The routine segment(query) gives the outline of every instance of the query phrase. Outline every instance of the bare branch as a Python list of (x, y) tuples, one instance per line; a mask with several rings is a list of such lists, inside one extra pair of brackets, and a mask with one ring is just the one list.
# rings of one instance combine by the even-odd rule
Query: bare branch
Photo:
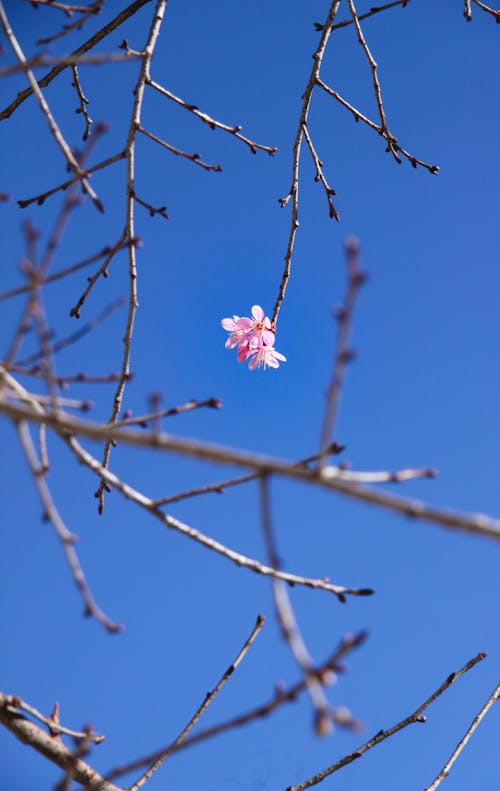
[(500, 683), (495, 689), (479, 712), (475, 717), (463, 737), (458, 744), (452, 754), (435, 779), (431, 784), (424, 789), (424, 791), (434, 791), (449, 774), (450, 769), (464, 748), (481, 721), (493, 705), (500, 697)]
[(211, 691), (207, 693), (202, 703), (181, 733), (157, 759), (153, 763), (150, 767), (134, 784), (129, 787), (128, 791), (139, 791), (158, 769), (170, 754), (171, 754), (180, 746), (194, 726), (196, 725), (205, 711), (244, 658), (254, 641), (264, 626), (265, 619), (263, 615), (259, 615), (255, 625), (246, 641), (233, 662), (224, 673), (216, 685)]
[[(311, 470), (280, 459), (251, 453), (222, 446), (162, 433), (121, 429), (86, 421), (64, 413), (54, 414), (46, 411), (42, 416), (28, 407), (11, 403), (5, 399), (0, 401), (0, 412), (14, 420), (24, 420), (34, 423), (44, 423), (52, 428), (61, 436), (71, 434), (95, 440), (122, 443), (130, 446), (156, 449), (202, 460), (252, 469), (261, 474), (276, 474), (293, 479), (301, 480), (339, 493), (351, 499), (372, 504), (414, 519), (421, 519), (445, 527), (500, 540), (500, 520), (483, 514), (473, 514), (435, 507), (428, 503), (415, 499), (401, 497), (390, 493), (341, 480), (338, 474), (338, 468), (328, 466), (318, 470)], [(6, 376), (5, 369), (0, 365), (0, 379)], [(156, 505), (157, 501), (151, 499), (150, 503)]]
[(419, 722), (426, 722), (426, 717), (422, 714), (430, 705), (458, 679), (486, 657), (486, 653), (480, 653), (470, 660), (458, 671), (453, 673), (442, 683), (440, 687), (425, 700), (423, 704), (410, 715), (387, 730), (381, 730), (371, 739), (356, 750), (322, 771), (295, 786), (289, 786), (285, 791), (302, 791), (319, 783), (332, 774), (360, 757), (369, 750), (409, 725)]
[(222, 170), (221, 166), (217, 164), (209, 164), (202, 161), (199, 153), (190, 154), (172, 146), (164, 141), (141, 126), (138, 129), (142, 134), (154, 141), (169, 151), (177, 156), (180, 156), (189, 160), (208, 171), (221, 172)]
[[(135, 0), (131, 4), (121, 11), (117, 16), (74, 51), (71, 55), (77, 58), (90, 50), (108, 35), (115, 30), (125, 21), (151, 0)], [(33, 94), (33, 86), (18, 93), (17, 98), (0, 113), (0, 121), (10, 117), (17, 107), (27, 98)], [(57, 65), (46, 75), (38, 81), (39, 88), (45, 87), (52, 82), (53, 79), (67, 67), (68, 63), (65, 59), (65, 62)]]
[[(199, 731), (185, 740), (176, 747), (175, 751), (187, 748), (225, 732), (249, 724), (254, 721), (270, 715), (284, 704), (294, 702), (307, 686), (303, 677), (301, 680), (285, 690), (278, 684), (274, 693), (270, 700), (244, 713), (223, 722)], [(343, 638), (334, 653), (320, 666), (314, 669), (317, 677), (325, 679), (333, 673), (345, 672), (345, 668), (341, 661), (346, 654), (363, 644), (366, 638), (366, 632), (359, 632), (356, 636), (348, 635)], [(106, 778), (111, 780), (139, 769), (155, 761), (165, 751), (161, 749), (149, 755), (118, 767), (106, 774)], [(332, 717), (336, 718), (337, 714), (334, 708)], [(342, 718), (338, 711), (338, 720)]]
[(327, 400), (320, 441), (320, 453), (326, 453), (330, 442), (334, 426), (347, 366), (353, 357), (353, 353), (350, 347), (350, 332), (356, 300), (360, 288), (365, 281), (366, 277), (359, 264), (359, 242), (353, 236), (345, 241), (345, 248), (347, 268), (347, 288), (343, 304), (335, 313), (338, 320), (338, 330), (332, 375), (327, 394)]
[(70, 171), (74, 173), (80, 182), (83, 190), (87, 193), (98, 210), (104, 212), (104, 206), (88, 182), (83, 171), (62, 134), (53, 116), (33, 73), (28, 66), (23, 52), (11, 28), (2, 4), (0, 1), (0, 22), (11, 47), (19, 62), (23, 66), (27, 79), (45, 117), (47, 121), (49, 128), (64, 156)]
[(299, 167), (302, 142), (307, 124), (310, 105), (314, 88), (318, 81), (322, 62), (331, 32), (333, 22), (340, 4), (340, 0), (332, 0), (322, 31), (319, 43), (313, 55), (313, 64), (307, 85), (302, 97), (302, 105), (293, 148), (292, 175), (291, 187), (287, 195), (278, 200), (283, 208), (292, 200), (291, 223), (285, 258), (285, 265), (273, 311), (272, 322), (276, 326), (281, 305), (284, 298), (291, 271), (291, 264), (296, 235), (299, 225)]
[(89, 739), (95, 744), (100, 744), (106, 737), (96, 734), (91, 731), (78, 731), (66, 727), (60, 724), (59, 719), (59, 708), (58, 704), (54, 707), (58, 716), (47, 717), (17, 696), (16, 695), (5, 696), (4, 705), (8, 706), (9, 710), (14, 713), (23, 710), (44, 724), (49, 728), (51, 735), (65, 734), (71, 736), (76, 739)]
[(238, 125), (232, 126), (224, 124), (216, 120), (207, 114), (200, 111), (195, 105), (188, 103), (175, 95), (148, 77), (146, 84), (153, 88), (164, 96), (190, 112), (213, 129), (217, 128), (229, 133), (247, 145), (254, 154), (259, 150), (263, 150), (272, 156), (277, 151), (277, 147), (272, 147), (259, 144), (242, 135), (241, 132), (242, 126)]
[(106, 780), (87, 763), (73, 754), (71, 750), (59, 739), (54, 737), (32, 722), (17, 712), (12, 712), (10, 703), (11, 697), (0, 692), (0, 722), (6, 727), (22, 742), (32, 747), (50, 761), (61, 768), (89, 791), (123, 791), (119, 787)]

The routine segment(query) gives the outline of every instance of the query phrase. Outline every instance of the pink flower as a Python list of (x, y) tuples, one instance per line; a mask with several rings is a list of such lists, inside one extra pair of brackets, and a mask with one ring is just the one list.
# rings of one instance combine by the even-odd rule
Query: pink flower
[(250, 352), (251, 356), (248, 363), (249, 370), (254, 370), (262, 365), (265, 369), (266, 367), (279, 368), (279, 361), (286, 361), (286, 357), (271, 346), (262, 346), (257, 349)]
[(221, 326), (227, 331), (231, 333), (225, 343), (226, 348), (233, 348), (245, 340), (252, 327), (253, 323), (250, 319), (245, 317), (241, 318), (235, 315), (231, 318), (222, 319)]
[(252, 318), (235, 316), (231, 318), (226, 318), (221, 321), (222, 327), (230, 333), (225, 345), (227, 349), (237, 347), (237, 359), (239, 363), (249, 360), (249, 368), (252, 370), (260, 366), (278, 368), (280, 360), (285, 361), (285, 357), (274, 349), (275, 333), (272, 328), (272, 323), (259, 305), (254, 305), (251, 310)]

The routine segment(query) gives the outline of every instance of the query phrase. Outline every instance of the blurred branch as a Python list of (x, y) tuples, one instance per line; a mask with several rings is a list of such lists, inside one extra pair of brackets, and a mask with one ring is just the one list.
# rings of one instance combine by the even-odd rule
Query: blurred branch
[[(58, 185), (57, 186), (46, 191), (38, 194), (30, 198), (17, 201), (19, 207), (23, 209), (34, 203), (42, 205), (47, 198), (62, 190), (65, 190), (77, 181), (77, 177), (73, 177)], [(105, 168), (113, 163), (125, 158), (126, 154), (124, 150), (120, 152), (104, 160), (103, 160), (95, 165), (85, 169), (85, 174), (89, 175), (92, 173)]]
[(347, 288), (342, 306), (336, 312), (338, 323), (338, 329), (332, 376), (327, 393), (327, 400), (320, 441), (320, 453), (326, 455), (334, 428), (343, 384), (348, 363), (352, 360), (353, 352), (350, 346), (350, 334), (356, 300), (360, 288), (367, 279), (359, 264), (359, 254), (360, 246), (358, 240), (354, 237), (350, 237), (344, 243), (347, 267)]
[[(98, 31), (72, 53), (73, 57), (77, 58), (90, 50), (108, 35), (120, 26), (125, 21), (151, 0), (135, 0), (131, 4), (122, 11), (112, 20), (108, 24)], [(0, 113), (0, 121), (10, 117), (17, 107), (27, 98), (33, 94), (34, 91), (33, 86), (18, 93), (17, 98)], [(66, 68), (69, 62), (66, 58), (65, 62), (57, 65), (47, 74), (38, 81), (38, 87), (43, 88), (50, 84), (54, 78)]]
[(112, 425), (119, 427), (134, 425), (139, 425), (146, 428), (148, 423), (162, 418), (180, 414), (180, 413), (206, 407), (220, 409), (222, 405), (220, 400), (215, 398), (211, 398), (204, 401), (198, 401), (193, 399), (181, 405), (152, 413), (147, 414), (136, 417), (130, 417), (120, 420), (115, 421)]
[(68, 531), (56, 508), (45, 480), (47, 470), (42, 468), (39, 461), (26, 423), (20, 422), (18, 426), (19, 439), (32, 474), (34, 483), (44, 510), (44, 518), (51, 522), (59, 539), (75, 584), (81, 595), (85, 606), (84, 615), (92, 616), (105, 627), (108, 632), (113, 633), (121, 631), (123, 627), (109, 619), (96, 603), (90, 591), (74, 547), (77, 538)]
[(110, 488), (114, 488), (126, 498), (132, 501), (152, 515), (164, 525), (188, 537), (206, 548), (219, 554), (239, 566), (244, 567), (261, 575), (281, 579), (291, 585), (295, 584), (314, 589), (320, 589), (334, 594), (341, 602), (345, 601), (346, 595), (355, 595), (359, 596), (370, 595), (373, 591), (367, 588), (357, 589), (331, 584), (327, 578), (316, 579), (280, 571), (265, 565), (254, 559), (237, 552), (175, 518), (169, 515), (163, 514), (154, 504), (153, 500), (123, 481), (97, 461), (94, 457), (79, 444), (74, 437), (65, 433), (62, 438), (74, 453), (78, 460), (102, 478)]
[[(267, 702), (237, 716), (218, 724), (206, 728), (187, 738), (175, 748), (176, 752), (194, 745), (218, 735), (261, 719), (269, 715), (286, 703), (294, 702), (297, 698), (306, 688), (306, 683), (303, 678), (298, 682), (285, 690), (280, 685), (276, 685), (276, 690), (271, 699)], [(365, 632), (359, 632), (358, 634), (345, 636), (331, 656), (320, 666), (314, 670), (319, 679), (338, 673), (345, 672), (346, 668), (341, 661), (346, 654), (363, 644), (367, 636)], [(106, 774), (107, 779), (112, 780), (136, 770), (155, 761), (165, 750), (161, 749), (151, 754), (124, 765), (119, 766)]]
[(186, 726), (179, 735), (161, 754), (152, 764), (148, 770), (134, 783), (129, 787), (127, 791), (139, 791), (158, 769), (170, 754), (177, 750), (192, 729), (197, 723), (210, 704), (221, 690), (248, 652), (254, 641), (264, 626), (265, 619), (263, 615), (259, 615), (255, 625), (251, 633), (245, 642), (235, 659), (223, 674), (214, 688), (206, 694), (204, 700)]
[[(109, 254), (112, 248), (107, 246), (95, 254), (83, 260), (56, 272), (49, 276), (40, 280), (38, 285), (43, 286), (56, 281), (69, 275), (99, 260), (103, 257)], [(0, 293), (0, 301), (29, 292), (31, 286), (25, 285)]]
[(33, 73), (28, 66), (23, 52), (11, 28), (1, 1), (0, 3), (0, 23), (12, 49), (24, 71), (38, 102), (41, 110), (46, 119), (50, 130), (65, 159), (70, 170), (78, 179), (84, 191), (90, 198), (98, 210), (104, 212), (104, 206), (89, 183), (84, 173), (61, 132), (51, 112), (38, 83), (35, 78)]
[(302, 791), (319, 783), (332, 774), (360, 757), (369, 750), (409, 725), (419, 722), (427, 722), (423, 712), (458, 679), (486, 657), (486, 653), (479, 653), (458, 671), (451, 674), (432, 695), (427, 698), (413, 713), (387, 730), (381, 730), (370, 740), (342, 759), (296, 786), (289, 786), (285, 791)]
[(56, 715), (52, 714), (51, 717), (47, 717), (39, 711), (14, 694), (9, 696), (3, 696), (2, 705), (5, 705), (11, 713), (16, 713), (20, 710), (24, 711), (47, 726), (52, 736), (60, 734), (68, 735), (76, 739), (90, 739), (95, 744), (100, 744), (105, 738), (105, 736), (96, 734), (91, 731), (77, 731), (61, 725), (59, 721), (59, 707), (57, 703), (54, 709)]
[[(411, 518), (433, 522), (441, 526), (500, 540), (500, 520), (481, 514), (472, 514), (440, 508), (416, 499), (406, 498), (384, 491), (341, 480), (339, 468), (327, 466), (321, 469), (311, 470), (280, 459), (256, 454), (223, 446), (157, 432), (136, 431), (125, 428), (117, 429), (107, 424), (94, 423), (63, 413), (54, 414), (46, 411), (41, 415), (28, 407), (12, 403), (4, 398), (0, 403), (0, 412), (12, 419), (45, 424), (61, 436), (70, 434), (94, 440), (121, 443), (135, 447), (150, 448), (217, 463), (249, 468), (260, 474), (276, 474), (293, 479), (300, 480), (331, 490), (355, 500), (375, 505)], [(0, 380), (6, 376), (5, 369), (0, 366)], [(156, 507), (157, 500), (148, 500), (152, 507)]]
[[(328, 701), (324, 692), (322, 680), (316, 673), (313, 662), (300, 631), (286, 587), (282, 580), (271, 578), (277, 620), (284, 640), (288, 645), (294, 658), (302, 672), (307, 690), (315, 712), (315, 729), (317, 733), (323, 735), (331, 732), (333, 725), (333, 720)], [(262, 475), (259, 480), (259, 485), (262, 529), (267, 550), (268, 563), (275, 569), (279, 569), (280, 562), (272, 528), (268, 476)]]
[(0, 692), (0, 722), (7, 728), (22, 742), (32, 747), (50, 761), (60, 767), (79, 783), (85, 786), (88, 791), (123, 791), (119, 787), (106, 780), (100, 775), (87, 763), (75, 755), (60, 739), (53, 736), (19, 713), (11, 710), (11, 702), (12, 697)]
[(452, 754), (435, 779), (431, 784), (424, 789), (424, 791), (434, 791), (449, 774), (450, 769), (469, 740), (481, 721), (493, 705), (500, 697), (500, 683), (495, 689), (474, 719), (465, 734), (456, 747)]
[(50, 65), (61, 65), (65, 68), (83, 65), (96, 65), (108, 63), (120, 63), (133, 61), (138, 59), (141, 55), (133, 53), (128, 53), (122, 54), (121, 53), (103, 53), (80, 56), (71, 55), (55, 56), (51, 56), (43, 54), (36, 55), (31, 58), (27, 58), (24, 64), (16, 64), (0, 68), (0, 77), (2, 78), (25, 71), (26, 67), (32, 69)]
[[(119, 298), (109, 305), (105, 307), (103, 311), (76, 331), (54, 343), (50, 348), (50, 353), (53, 355), (65, 348), (75, 343), (102, 323), (118, 308), (122, 306), (124, 302), (123, 298)], [(43, 357), (44, 351), (41, 349), (36, 352), (16, 361), (17, 365), (22, 367), (33, 363)], [(56, 381), (58, 377), (53, 377)]]

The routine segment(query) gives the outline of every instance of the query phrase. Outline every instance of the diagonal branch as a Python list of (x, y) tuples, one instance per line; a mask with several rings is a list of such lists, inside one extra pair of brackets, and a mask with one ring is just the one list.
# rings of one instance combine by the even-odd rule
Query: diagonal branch
[(276, 325), (281, 305), (284, 298), (291, 271), (291, 264), (296, 235), (299, 225), (299, 169), (302, 144), (307, 123), (312, 94), (319, 77), (322, 62), (331, 32), (333, 23), (340, 4), (340, 0), (332, 0), (322, 31), (319, 43), (313, 55), (313, 64), (307, 85), (302, 97), (302, 105), (293, 148), (292, 169), (292, 180), (290, 189), (287, 195), (278, 200), (283, 208), (292, 200), (291, 222), (285, 258), (285, 264), (273, 312), (272, 323)]
[(486, 653), (480, 653), (465, 664), (460, 670), (451, 674), (436, 691), (431, 694), (413, 713), (387, 730), (381, 730), (370, 740), (342, 759), (296, 786), (289, 786), (285, 791), (302, 791), (316, 785), (335, 772), (357, 759), (363, 756), (366, 752), (392, 736), (399, 731), (412, 724), (419, 722), (424, 723), (427, 719), (422, 713), (458, 679), (486, 657)]
[(435, 779), (431, 784), (424, 789), (424, 791), (434, 791), (449, 774), (450, 769), (464, 748), (481, 721), (493, 705), (500, 697), (500, 684), (498, 684), (470, 725), (465, 734), (456, 747), (452, 754)]
[(225, 671), (214, 688), (207, 693), (202, 703), (188, 723), (179, 735), (138, 779), (135, 783), (130, 786), (126, 791), (139, 791), (152, 776), (160, 767), (169, 755), (176, 751), (185, 740), (189, 733), (197, 723), (210, 704), (214, 699), (231, 676), (248, 652), (254, 641), (264, 626), (265, 619), (263, 615), (259, 615), (252, 631), (234, 660)]
[(11, 28), (1, 1), (0, 3), (0, 23), (12, 49), (19, 62), (23, 66), (28, 81), (44, 115), (54, 139), (64, 155), (70, 171), (74, 173), (80, 182), (83, 190), (91, 199), (98, 210), (104, 212), (104, 206), (88, 182), (84, 171), (79, 164), (62, 134), (51, 112), (48, 104), (32, 71), (28, 66), (23, 52)]

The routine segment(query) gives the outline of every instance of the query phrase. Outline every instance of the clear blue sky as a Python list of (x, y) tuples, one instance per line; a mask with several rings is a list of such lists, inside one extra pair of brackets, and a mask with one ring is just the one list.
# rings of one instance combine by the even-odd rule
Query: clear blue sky
[[(225, 132), (213, 131), (151, 91), (144, 101), (144, 125), (171, 144), (222, 165), (222, 173), (206, 172), (141, 138), (137, 148), (137, 194), (154, 205), (168, 205), (169, 222), (136, 208), (140, 299), (131, 365), (136, 377), (126, 390), (125, 406), (137, 414), (146, 411), (149, 393), (161, 390), (165, 407), (212, 396), (223, 399), (223, 407), (170, 418), (166, 430), (296, 460), (317, 451), (335, 335), (331, 309), (342, 298), (346, 275), (341, 243), (348, 234), (358, 235), (369, 280), (360, 297), (353, 330), (357, 359), (348, 371), (338, 433), (354, 469), (435, 466), (440, 477), (397, 489), (439, 505), (499, 515), (500, 276), (498, 251), (500, 160), (499, 26), (476, 6), (470, 24), (463, 19), (463, 3), (416, 0), (366, 21), (364, 31), (377, 60), (390, 127), (405, 149), (441, 168), (438, 176), (393, 162), (381, 139), (323, 94), (313, 96), (309, 127), (332, 187), (341, 223), (330, 220), (306, 148), (302, 156), (300, 219), (292, 275), (280, 316), (276, 346), (289, 360), (278, 370), (250, 372), (225, 348), (220, 319), (259, 304), (270, 314), (277, 295), (291, 216), (277, 201), (289, 190), (293, 137), (318, 35), (312, 24), (326, 17), (328, 2), (182, 3), (170, 1), (152, 68), (152, 78), (225, 123), (241, 123), (252, 140), (279, 148), (275, 156), (255, 155)], [(88, 720), (108, 738), (89, 758), (100, 772), (155, 749), (174, 738), (235, 655), (259, 612), (267, 614), (267, 628), (204, 719), (207, 726), (269, 698), (276, 682), (294, 683), (299, 673), (277, 629), (269, 583), (167, 530), (115, 493), (107, 498), (104, 516), (96, 514), (95, 483), (58, 442), (51, 443), (52, 492), (69, 528), (81, 538), (77, 550), (100, 605), (127, 630), (111, 637), (95, 621), (86, 619), (51, 526), (46, 524), (13, 429), (0, 423), (2, 511), (0, 688), (47, 712), (59, 699), (63, 723), (78, 727)], [(427, 724), (413, 726), (323, 783), (324, 791), (417, 791), (429, 784), (500, 677), (498, 613), (500, 545), (347, 502), (335, 495), (276, 480), (272, 485), (273, 518), (285, 569), (376, 590), (376, 595), (341, 604), (324, 592), (292, 589), (292, 600), (314, 659), (320, 663), (345, 633), (368, 629), (369, 641), (348, 659), (349, 671), (328, 694), (333, 705), (346, 705), (367, 727), (362, 736), (339, 730), (326, 739), (314, 736), (307, 697), (269, 718), (170, 759), (147, 788), (219, 791), (280, 791), (332, 762), (412, 711), (452, 672), (482, 649), (490, 656), (429, 709)], [(21, 284), (18, 264), (24, 254), (21, 220), (29, 218), (47, 237), (61, 204), (61, 195), (21, 212), (15, 203), (62, 181), (65, 165), (32, 98), (2, 125), (1, 184), (13, 200), (1, 205), (3, 288)], [(172, 506), (172, 514), (248, 555), (265, 560), (255, 484)], [(86, 203), (75, 214), (55, 259), (56, 269), (83, 258), (116, 239), (125, 221), (124, 166), (118, 164), (92, 181), (107, 206), (103, 217)], [(118, 448), (111, 467), (147, 495), (160, 496), (231, 476), (226, 468)], [(111, 124), (94, 162), (122, 148), (137, 64), (117, 64), (80, 69), (91, 117)], [(322, 79), (376, 120), (370, 73), (351, 27), (334, 33), (324, 60)], [(500, 709), (491, 710), (445, 782), (449, 791), (498, 790)], [(106, 374), (119, 369), (125, 312), (123, 308), (90, 335), (58, 356), (58, 372)], [(9, 791), (52, 789), (61, 772), (0, 729), (0, 788)], [(65, 21), (55, 11), (7, 1), (5, 8), (26, 52)], [(45, 289), (50, 325), (61, 338), (79, 326), (68, 314), (85, 284), (85, 272)], [(68, 73), (61, 74), (45, 93), (71, 145), (81, 146), (82, 123)], [(122, 253), (86, 304), (80, 322), (86, 321), (127, 290), (126, 256)], [(112, 52), (124, 37), (138, 50), (143, 44), (154, 4), (149, 4), (98, 48)], [(69, 394), (94, 400), (93, 418), (107, 420), (113, 386), (71, 388)], [(3, 350), (23, 301), (0, 302)], [(84, 37), (98, 29), (125, 4), (108, 2), (102, 15), (86, 25)], [(24, 84), (20, 77), (1, 83), (2, 108)], [(51, 53), (66, 53), (82, 40), (73, 34), (53, 44)]]

